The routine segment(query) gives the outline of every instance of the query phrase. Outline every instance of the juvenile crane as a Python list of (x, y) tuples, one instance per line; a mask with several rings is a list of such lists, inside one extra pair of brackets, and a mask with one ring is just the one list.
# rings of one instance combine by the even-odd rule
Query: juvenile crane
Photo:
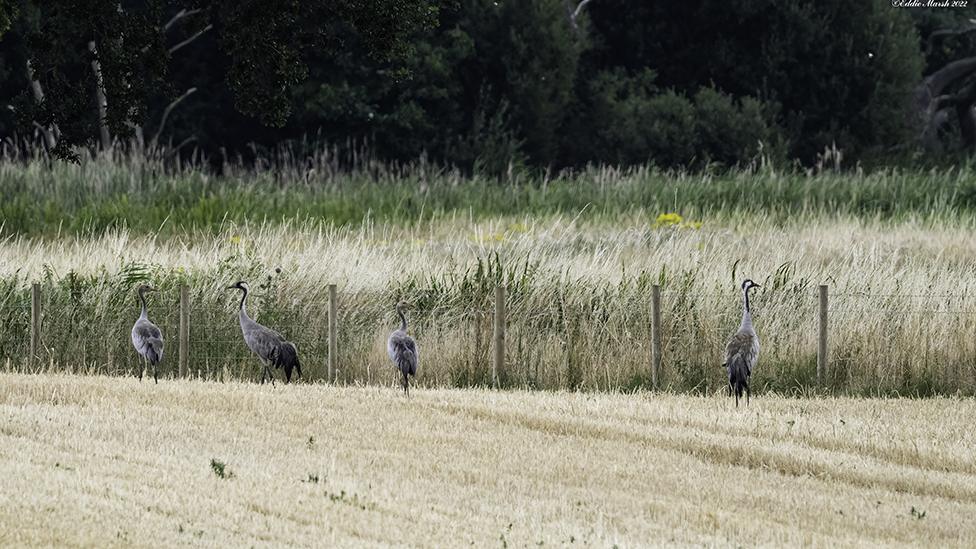
[(749, 382), (751, 373), (757, 362), (760, 349), (759, 340), (753, 326), (749, 298), (749, 289), (761, 287), (750, 279), (746, 279), (741, 286), (743, 297), (743, 313), (740, 327), (731, 337), (727, 345), (724, 367), (728, 369), (729, 385), (729, 397), (734, 391), (737, 407), (744, 390), (748, 405), (750, 393)]
[(154, 381), (158, 384), (158, 364), (162, 360), (164, 343), (162, 334), (159, 328), (148, 319), (145, 293), (156, 290), (148, 285), (143, 284), (138, 287), (138, 295), (141, 302), (141, 314), (132, 327), (131, 336), (132, 343), (136, 350), (143, 358), (144, 367), (140, 369), (140, 382), (143, 376), (143, 370), (147, 369), (150, 364), (153, 368)]
[(261, 359), (264, 369), (262, 376), (262, 384), (269, 377), (274, 387), (274, 377), (270, 367), (284, 368), (286, 383), (290, 382), (292, 371), (296, 370), (299, 377), (303, 376), (295, 345), (287, 341), (279, 333), (256, 322), (249, 317), (246, 311), (246, 301), (249, 289), (245, 281), (239, 281), (226, 289), (235, 289), (243, 291), (239, 309), (239, 320), (245, 342), (251, 351)]
[(403, 310), (406, 305), (403, 301), (396, 305), (396, 311), (401, 321), (401, 327), (390, 334), (387, 345), (388, 354), (395, 367), (402, 375), (401, 384), (406, 395), (409, 396), (409, 376), (416, 376), (418, 361), (418, 354), (416, 344), (413, 338), (406, 334), (407, 322)]

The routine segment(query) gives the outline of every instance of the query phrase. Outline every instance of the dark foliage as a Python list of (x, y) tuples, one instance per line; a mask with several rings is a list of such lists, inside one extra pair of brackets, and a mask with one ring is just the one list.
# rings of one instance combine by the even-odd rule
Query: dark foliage
[[(437, 162), (494, 174), (529, 167), (581, 166), (587, 163), (654, 163), (661, 166), (743, 166), (758, 160), (814, 162), (826, 147), (836, 144), (847, 160), (900, 158), (912, 135), (911, 99), (926, 62), (931, 67), (964, 54), (976, 37), (967, 33), (940, 38), (932, 48), (919, 42), (916, 28), (928, 33), (949, 21), (892, 8), (887, 0), (802, 0), (696, 0), (680, 3), (592, 0), (574, 22), (570, 16), (577, 3), (566, 0), (287, 0), (280, 2), (209, 0), (23, 0), (0, 4), (0, 65), (0, 94), (11, 107), (0, 114), (0, 136), (24, 135), (56, 126), (60, 134), (56, 153), (69, 157), (80, 146), (94, 148), (99, 131), (92, 58), (101, 62), (112, 137), (160, 135), (161, 143), (190, 143), (181, 153), (198, 149), (214, 160), (289, 145), (293, 150), (329, 142), (347, 153), (367, 146), (376, 157), (406, 161), (425, 155)], [(27, 77), (26, 62), (31, 62), (46, 99), (37, 102)], [(168, 104), (192, 88), (196, 91), (174, 108), (159, 131)], [(86, 47), (94, 39), (97, 56)]]

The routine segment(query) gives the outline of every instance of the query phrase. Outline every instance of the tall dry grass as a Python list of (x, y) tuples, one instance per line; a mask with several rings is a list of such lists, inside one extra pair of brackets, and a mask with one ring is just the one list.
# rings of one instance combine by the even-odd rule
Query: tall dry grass
[(0, 246), (0, 359), (8, 370), (25, 370), (29, 328), (29, 284), (39, 280), (43, 288), (42, 360), (32, 368), (114, 374), (134, 373), (138, 363), (127, 334), (138, 312), (134, 287), (147, 280), (163, 290), (151, 298), (150, 314), (168, 338), (165, 365), (171, 373), (177, 362), (178, 285), (189, 284), (192, 299), (190, 372), (208, 379), (254, 378), (258, 364), (245, 348), (236, 321), (236, 294), (223, 288), (240, 278), (252, 282), (251, 314), (296, 342), (310, 379), (324, 378), (327, 343), (327, 283), (339, 285), (339, 380), (344, 383), (390, 383), (392, 374), (383, 345), (396, 323), (392, 307), (399, 298), (411, 301), (410, 328), (420, 346), (422, 386), (476, 386), (490, 383), (491, 308), (494, 285), (504, 283), (509, 291), (507, 367), (502, 380), (506, 386), (549, 389), (626, 390), (649, 386), (649, 327), (651, 286), (663, 285), (663, 386), (708, 393), (723, 389), (722, 352), (726, 338), (737, 326), (741, 309), (738, 283), (747, 276), (764, 285), (754, 298), (756, 326), (764, 347), (753, 383), (756, 390), (805, 391), (815, 386), (818, 284), (829, 284), (831, 294), (828, 390), (860, 394), (973, 394), (976, 390), (976, 283), (973, 273), (973, 218), (959, 215), (869, 219), (812, 212), (785, 222), (773, 216), (728, 214), (672, 220), (639, 211), (617, 214), (613, 220), (585, 211), (575, 216), (480, 217), (446, 213), (409, 224), (366, 223), (340, 228), (319, 223), (226, 224), (218, 231), (190, 232), (168, 237), (117, 230), (87, 237), (37, 238), (11, 235)]

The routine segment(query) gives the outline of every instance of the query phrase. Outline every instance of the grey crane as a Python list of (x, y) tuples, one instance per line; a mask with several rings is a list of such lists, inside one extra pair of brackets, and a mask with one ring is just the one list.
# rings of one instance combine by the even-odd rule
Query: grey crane
[(158, 364), (162, 360), (164, 344), (162, 333), (158, 327), (148, 319), (145, 293), (156, 291), (151, 286), (143, 284), (138, 287), (138, 293), (141, 304), (141, 314), (132, 327), (131, 336), (132, 343), (136, 350), (143, 357), (144, 367), (140, 369), (140, 381), (142, 380), (143, 372), (150, 364), (153, 368), (154, 381), (158, 384)]
[(416, 376), (418, 361), (418, 353), (416, 343), (406, 332), (407, 322), (403, 310), (407, 304), (403, 302), (399, 302), (396, 307), (396, 311), (400, 318), (401, 322), (400, 328), (392, 332), (387, 343), (388, 354), (395, 367), (402, 375), (401, 384), (406, 395), (409, 396), (409, 376)]
[(744, 390), (748, 405), (750, 393), (749, 380), (758, 359), (760, 348), (759, 339), (753, 326), (749, 298), (749, 289), (761, 287), (750, 279), (745, 279), (741, 286), (743, 297), (743, 314), (739, 328), (731, 337), (727, 345), (724, 367), (728, 369), (729, 384), (728, 389), (730, 397), (734, 391), (737, 407)]
[(246, 311), (246, 301), (249, 290), (246, 282), (240, 281), (226, 288), (241, 290), (242, 294), (239, 309), (239, 317), (241, 329), (245, 342), (251, 351), (260, 358), (264, 366), (264, 371), (262, 375), (262, 384), (269, 377), (274, 387), (274, 377), (270, 367), (284, 368), (286, 383), (290, 382), (292, 371), (296, 369), (298, 377), (302, 376), (301, 366), (298, 358), (297, 349), (293, 343), (286, 341), (281, 334), (256, 322), (249, 317)]

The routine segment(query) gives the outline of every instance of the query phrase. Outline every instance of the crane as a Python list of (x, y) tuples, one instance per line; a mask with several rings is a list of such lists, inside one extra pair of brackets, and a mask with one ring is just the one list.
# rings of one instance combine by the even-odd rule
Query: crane
[(249, 292), (247, 282), (239, 281), (226, 289), (236, 289), (242, 291), (242, 295), (239, 308), (239, 319), (244, 340), (249, 349), (261, 359), (264, 369), (262, 376), (262, 384), (269, 377), (274, 387), (274, 377), (270, 367), (284, 368), (286, 383), (290, 382), (292, 371), (296, 370), (298, 376), (302, 376), (301, 366), (298, 358), (297, 349), (293, 343), (286, 341), (282, 335), (275, 331), (258, 323), (249, 317), (246, 310), (246, 301)]
[(143, 358), (144, 366), (140, 371), (139, 377), (141, 382), (143, 376), (143, 372), (150, 364), (153, 368), (154, 381), (158, 384), (158, 364), (162, 360), (164, 344), (162, 333), (158, 326), (148, 319), (145, 293), (157, 291), (149, 285), (143, 284), (138, 287), (138, 295), (141, 302), (141, 314), (132, 327), (131, 334), (132, 343), (136, 350)]
[(745, 279), (741, 286), (743, 297), (743, 313), (739, 328), (731, 337), (727, 345), (725, 362), (723, 366), (727, 368), (729, 379), (729, 397), (734, 391), (737, 407), (744, 390), (748, 405), (750, 393), (749, 381), (753, 370), (757, 362), (760, 350), (759, 339), (753, 326), (749, 298), (749, 290), (761, 287), (750, 279)]
[(400, 328), (392, 332), (388, 339), (387, 346), (388, 354), (395, 367), (402, 375), (401, 384), (406, 395), (409, 396), (409, 376), (415, 376), (419, 358), (415, 340), (407, 334), (407, 322), (403, 310), (407, 304), (401, 301), (396, 305), (396, 311), (401, 321)]

